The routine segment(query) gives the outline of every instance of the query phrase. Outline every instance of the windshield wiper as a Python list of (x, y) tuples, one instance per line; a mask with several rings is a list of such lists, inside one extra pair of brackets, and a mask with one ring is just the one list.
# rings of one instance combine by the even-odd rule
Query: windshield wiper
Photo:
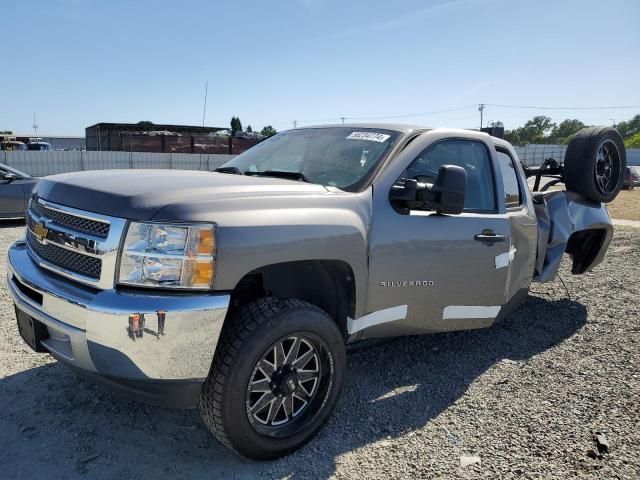
[(312, 183), (304, 174), (300, 172), (296, 172), (275, 170), (267, 170), (265, 171), (246, 171), (243, 175), (252, 176), (257, 176), (270, 177), (281, 178), (290, 180), (301, 181), (308, 183)]
[(233, 174), (242, 175), (242, 171), (238, 168), (233, 166), (228, 166), (230, 167), (220, 167), (215, 169), (214, 171), (218, 173), (222, 173)]

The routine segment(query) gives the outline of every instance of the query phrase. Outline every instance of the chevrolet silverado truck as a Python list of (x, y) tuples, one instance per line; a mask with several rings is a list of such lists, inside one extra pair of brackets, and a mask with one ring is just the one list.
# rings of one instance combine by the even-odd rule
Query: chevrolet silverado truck
[[(549, 158), (538, 167), (523, 167), (510, 143), (477, 131), (396, 125), (354, 124), (301, 128), (274, 135), (213, 172), (157, 170), (109, 170), (63, 174), (43, 178), (35, 188), (29, 204), (25, 237), (9, 249), (8, 283), (22, 337), (34, 350), (48, 353), (83, 376), (139, 399), (170, 406), (199, 408), (204, 422), (223, 444), (249, 459), (270, 459), (289, 453), (308, 441), (326, 421), (336, 403), (344, 380), (346, 344), (364, 339), (489, 327), (509, 315), (524, 299), (532, 282), (554, 280), (564, 253), (571, 255), (573, 274), (586, 273), (603, 260), (614, 230), (606, 206), (620, 191), (626, 159), (622, 141), (615, 129), (599, 127), (579, 131), (568, 147), (563, 164)], [(535, 183), (532, 194), (526, 178)]]

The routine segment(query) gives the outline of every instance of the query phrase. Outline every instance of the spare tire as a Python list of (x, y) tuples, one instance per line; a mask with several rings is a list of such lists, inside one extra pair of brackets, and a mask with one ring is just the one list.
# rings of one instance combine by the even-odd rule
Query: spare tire
[(622, 187), (626, 165), (626, 153), (623, 141), (619, 133), (612, 127), (591, 127), (580, 130), (570, 142), (565, 155), (564, 166), (564, 181), (567, 189), (581, 194), (597, 202), (611, 202), (617, 195)]

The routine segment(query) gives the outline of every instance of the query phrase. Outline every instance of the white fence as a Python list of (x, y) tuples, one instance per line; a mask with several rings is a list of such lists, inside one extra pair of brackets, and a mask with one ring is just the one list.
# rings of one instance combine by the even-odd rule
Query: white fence
[[(197, 170), (210, 171), (214, 170), (236, 156), (233, 155), (205, 154), (163, 153), (84, 151), (0, 151), (0, 162), (35, 176), (43, 176), (74, 171), (112, 169), (151, 168)], [(528, 166), (539, 165), (547, 158), (551, 157), (562, 163), (567, 147), (563, 145), (528, 145), (521, 147), (515, 147), (521, 161)], [(627, 157), (628, 165), (640, 165), (640, 149), (627, 149)]]
[(61, 173), (88, 170), (145, 168), (200, 170), (212, 171), (236, 156), (233, 155), (205, 154), (163, 153), (86, 151), (0, 151), (0, 162), (37, 177)]
[[(544, 160), (548, 158), (552, 158), (563, 164), (567, 146), (565, 145), (541, 144), (529, 144), (524, 146), (515, 148), (521, 161), (528, 166), (541, 165)], [(626, 149), (627, 161), (627, 165), (640, 165), (640, 149)]]

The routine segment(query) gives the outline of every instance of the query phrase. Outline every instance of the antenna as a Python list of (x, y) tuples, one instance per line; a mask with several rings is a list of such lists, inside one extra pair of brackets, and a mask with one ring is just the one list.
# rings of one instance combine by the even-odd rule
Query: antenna
[(208, 84), (208, 80), (205, 84), (205, 88), (204, 103), (203, 112), (202, 125), (203, 127), (205, 126), (206, 110), (207, 104)]
[(36, 120), (36, 114), (34, 111), (33, 118), (33, 124), (32, 126), (34, 130), (34, 136), (37, 137), (37, 131), (39, 127)]

